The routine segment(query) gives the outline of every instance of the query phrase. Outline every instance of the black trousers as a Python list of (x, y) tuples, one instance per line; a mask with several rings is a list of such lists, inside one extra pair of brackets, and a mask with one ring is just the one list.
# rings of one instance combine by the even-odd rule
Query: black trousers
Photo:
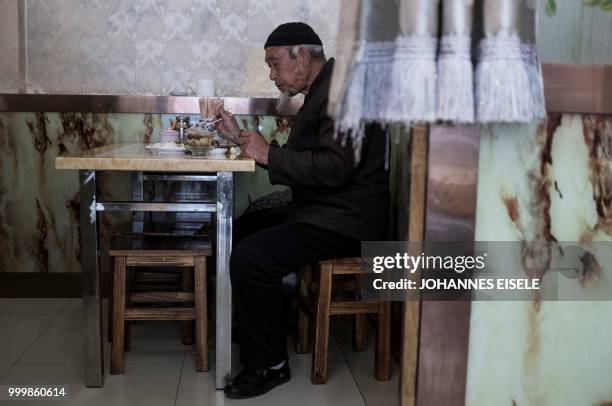
[(281, 282), (283, 277), (315, 261), (334, 258), (360, 255), (360, 241), (344, 235), (306, 223), (285, 221), (286, 213), (283, 209), (272, 209), (252, 212), (242, 216), (234, 223), (235, 239), (230, 261), (230, 272), (235, 310), (239, 330), (240, 360), (244, 367), (259, 369), (276, 365), (288, 358), (286, 330), (285, 326), (289, 304), (287, 296), (283, 291)]

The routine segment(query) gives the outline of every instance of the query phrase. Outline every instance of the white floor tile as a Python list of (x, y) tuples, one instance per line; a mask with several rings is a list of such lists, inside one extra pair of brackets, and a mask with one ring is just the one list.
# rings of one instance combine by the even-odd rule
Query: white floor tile
[(0, 316), (0, 363), (13, 363), (18, 360), (21, 356), (40, 335), (55, 316), (53, 313), (49, 315), (23, 316)]
[(82, 363), (83, 359), (83, 334), (82, 321), (58, 317), (49, 326), (37, 340), (32, 345), (26, 353), (17, 361), (21, 363)]
[(181, 326), (179, 321), (139, 321), (132, 324), (131, 331), (131, 345), (134, 350), (182, 350), (186, 348), (182, 343)]
[(131, 350), (125, 353), (125, 361), (126, 365), (138, 364), (143, 365), (154, 365), (158, 364), (163, 365), (181, 365), (185, 355), (185, 350), (157, 350), (153, 351), (143, 350)]
[[(186, 352), (185, 360), (182, 367), (181, 377), (179, 387), (176, 406), (183, 405), (190, 405), (203, 404), (212, 406), (224, 404), (225, 397), (222, 391), (217, 391), (215, 387), (215, 354), (213, 349), (209, 354), (209, 372), (197, 372), (195, 369), (195, 354), (192, 350)], [(241, 366), (238, 360), (238, 346), (233, 345), (232, 369), (237, 372)]]
[(397, 366), (393, 361), (391, 364), (391, 379), (387, 381), (379, 381), (375, 379), (374, 372), (374, 350), (367, 350), (365, 351), (355, 352), (351, 351), (345, 354), (346, 359), (354, 379), (367, 405), (375, 406), (376, 405), (395, 405), (399, 404), (399, 375)]
[[(222, 391), (217, 391), (214, 386), (214, 373), (201, 373), (195, 372), (193, 353), (188, 353), (182, 371), (176, 406), (186, 406), (199, 404), (214, 405), (234, 405), (263, 406), (276, 405), (307, 406), (314, 405), (353, 406), (364, 405), (363, 401), (337, 346), (332, 340), (330, 344), (329, 364), (330, 370), (329, 379), (327, 385), (313, 385), (310, 380), (311, 354), (297, 355), (290, 353), (290, 365), (292, 373), (291, 381), (260, 397), (246, 400), (236, 400), (226, 399)], [(240, 369), (235, 350), (233, 356), (233, 374), (237, 373)], [(214, 357), (212, 357), (211, 371), (214, 371)]]
[(0, 379), (2, 378), (7, 371), (11, 368), (13, 364), (0, 364)]
[(47, 315), (59, 313), (62, 309), (71, 299), (39, 298), (0, 298), (0, 316), (11, 315)]
[[(131, 330), (131, 350), (124, 352), (125, 364), (167, 364), (178, 365), (182, 364), (187, 347), (183, 345), (181, 336), (179, 323), (170, 321), (140, 321), (133, 324)], [(110, 365), (110, 344), (105, 338), (104, 344), (105, 357), (107, 365)], [(106, 329), (104, 333), (106, 335)]]
[[(380, 382), (374, 379), (373, 329), (369, 325), (368, 348), (365, 352), (353, 352), (351, 346), (351, 323), (347, 321), (333, 321), (328, 363), (328, 383), (324, 385), (313, 385), (310, 380), (312, 354), (297, 355), (292, 352), (293, 344), (290, 338), (290, 364), (293, 376), (290, 382), (259, 398), (237, 401), (227, 400), (222, 392), (214, 388), (214, 347), (210, 348), (211, 370), (207, 373), (196, 373), (193, 347), (182, 345), (179, 322), (138, 322), (132, 326), (132, 349), (125, 353), (126, 366), (124, 375), (110, 375), (110, 346), (105, 338), (105, 386), (99, 389), (85, 388), (83, 380), (82, 299), (55, 302), (21, 301), (13, 312), (27, 312), (40, 315), (0, 315), (0, 384), (70, 384), (72, 396), (59, 402), (43, 401), (36, 402), (26, 401), (14, 402), (17, 406), (35, 404), (88, 405), (128, 405), (139, 404), (187, 406), (197, 404), (217, 405), (236, 404), (253, 406), (262, 405), (328, 405), (339, 406), (398, 404), (398, 367), (392, 362), (392, 381)], [(241, 369), (238, 359), (238, 346), (233, 346), (233, 374)], [(55, 306), (55, 311), (39, 309), (36, 307)], [(104, 300), (104, 320), (106, 321), (107, 304)]]
[(83, 303), (82, 299), (78, 298), (79, 299), (71, 299), (64, 307), (60, 313), (58, 317), (65, 318), (70, 318), (76, 320), (81, 320), (84, 318), (83, 311)]
[[(54, 321), (34, 343), (19, 361), (19, 363), (69, 363), (78, 364), (83, 362), (83, 333), (82, 302), (79, 298), (67, 305)], [(133, 323), (131, 334), (131, 350), (125, 352), (125, 364), (165, 364), (180, 365), (183, 361), (185, 347), (182, 343), (179, 322), (141, 322)], [(107, 332), (106, 327), (103, 331), (104, 335), (105, 359), (108, 365), (110, 358), (110, 346), (106, 338)]]
[(19, 364), (14, 366), (0, 382), (4, 385), (9, 384), (21, 384), (70, 385), (70, 397), (57, 402), (48, 400), (34, 401), (18, 401), (13, 403), (18, 406), (29, 405), (41, 405), (60, 404), (64, 406), (80, 405), (95, 406), (149, 405), (158, 406), (170, 406), (174, 405), (180, 372), (180, 365), (174, 366), (166, 365), (153, 368), (142, 365), (134, 365), (127, 369), (125, 375), (106, 375), (104, 388), (85, 388), (83, 381), (82, 367), (78, 365), (28, 364)]
[(366, 350), (357, 352), (352, 350), (352, 322), (343, 320), (334, 320), (332, 324), (332, 332), (337, 341), (355, 381), (367, 405), (371, 406), (384, 405), (394, 405), (399, 404), (399, 376), (398, 367), (392, 356), (391, 359), (391, 379), (388, 381), (379, 381), (375, 379), (374, 370), (374, 361), (375, 329), (369, 322), (366, 327)]

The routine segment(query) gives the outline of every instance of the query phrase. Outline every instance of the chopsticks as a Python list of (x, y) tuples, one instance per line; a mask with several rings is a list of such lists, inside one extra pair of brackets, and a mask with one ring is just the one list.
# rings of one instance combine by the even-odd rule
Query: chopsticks
[[(211, 122), (207, 123), (208, 124), (213, 124), (220, 121), (224, 119), (223, 117), (221, 118), (220, 118)], [(228, 116), (229, 117), (233, 116), (234, 115), (233, 113), (229, 113)], [(212, 118), (216, 117), (214, 116), (212, 117), (210, 118)]]

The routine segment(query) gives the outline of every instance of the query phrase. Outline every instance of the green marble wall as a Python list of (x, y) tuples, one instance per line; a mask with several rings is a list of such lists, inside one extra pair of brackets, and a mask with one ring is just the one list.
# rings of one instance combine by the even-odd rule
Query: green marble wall
[[(602, 297), (597, 292), (610, 292), (612, 277), (609, 271), (609, 259), (612, 255), (612, 186), (612, 116), (584, 115), (551, 115), (546, 123), (525, 125), (497, 125), (484, 127), (481, 136), (475, 237), (477, 241), (525, 241), (598, 242), (598, 251), (591, 252), (593, 263), (602, 265), (594, 277), (584, 276), (566, 282), (564, 293), (572, 292), (577, 297)], [(545, 405), (564, 406), (591, 405), (612, 405), (612, 322), (612, 301), (480, 301), (472, 303), (471, 314), (466, 406), (506, 405), (525, 406)], [(545, 250), (533, 253), (529, 260), (516, 260), (515, 269), (527, 275), (551, 273)]]
[[(169, 122), (171, 115), (151, 114), (38, 113), (1, 113), (0, 118), (0, 272), (80, 272), (78, 233), (78, 218), (79, 208), (77, 171), (55, 169), (54, 162), (57, 156), (74, 153), (109, 144), (131, 142), (151, 143), (159, 141), (159, 130)], [(235, 216), (239, 215), (252, 200), (271, 191), (283, 188), (270, 186), (266, 170), (260, 168), (254, 173), (239, 173), (235, 179)], [(257, 129), (270, 141), (274, 139), (281, 145), (285, 142), (289, 132), (290, 119), (270, 116), (243, 116), (238, 119), (244, 128)], [(113, 174), (99, 179), (99, 199), (130, 200), (130, 180), (126, 174)], [(101, 231), (119, 228), (130, 219), (128, 214), (105, 214), (100, 217)]]
[[(551, 63), (600, 64), (612, 64), (612, 11), (608, 7), (606, 12), (603, 7), (592, 7), (585, 5), (586, 1), (578, 0), (543, 0), (539, 2), (541, 8), (538, 31), (538, 50), (542, 62)], [(555, 8), (546, 7), (547, 3), (553, 3)]]
[[(481, 134), (475, 238), (479, 241), (563, 241), (604, 242), (612, 241), (611, 221), (612, 171), (612, 116), (582, 115), (550, 115), (546, 124), (486, 126)], [(612, 405), (612, 322), (612, 301), (504, 302), (483, 302), (472, 303), (471, 313), (466, 406), (508, 405), (520, 406), (552, 405), (557, 406)], [(586, 6), (579, 0), (557, 0), (555, 13), (543, 13), (547, 2), (541, 2), (538, 45), (541, 61), (551, 63), (612, 64), (612, 12)], [(576, 279), (573, 289), (582, 296), (603, 289), (610, 289), (612, 278), (609, 272), (587, 281)], [(595, 259), (604, 264), (612, 251), (612, 245), (605, 255), (594, 255)]]

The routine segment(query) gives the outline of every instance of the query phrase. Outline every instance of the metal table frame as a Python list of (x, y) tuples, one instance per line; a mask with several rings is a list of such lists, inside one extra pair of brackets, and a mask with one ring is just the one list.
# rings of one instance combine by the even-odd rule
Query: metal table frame
[[(229, 274), (229, 264), (232, 241), (233, 189), (233, 172), (216, 172), (216, 175), (147, 175), (142, 172), (132, 172), (133, 188), (133, 202), (98, 202), (96, 198), (96, 173), (102, 171), (90, 170), (79, 170), (81, 257), (85, 336), (85, 381), (87, 387), (101, 387), (104, 383), (103, 325), (101, 299), (101, 278), (98, 260), (98, 242), (97, 213), (103, 211), (176, 211), (216, 212), (217, 225), (216, 314), (216, 341), (215, 384), (217, 389), (222, 389), (231, 375), (231, 288)], [(200, 203), (154, 203), (142, 202), (143, 192), (143, 179), (147, 178), (165, 180), (188, 180), (215, 181), (217, 186), (217, 195), (216, 204)], [(133, 230), (142, 232), (142, 216), (136, 215)]]

